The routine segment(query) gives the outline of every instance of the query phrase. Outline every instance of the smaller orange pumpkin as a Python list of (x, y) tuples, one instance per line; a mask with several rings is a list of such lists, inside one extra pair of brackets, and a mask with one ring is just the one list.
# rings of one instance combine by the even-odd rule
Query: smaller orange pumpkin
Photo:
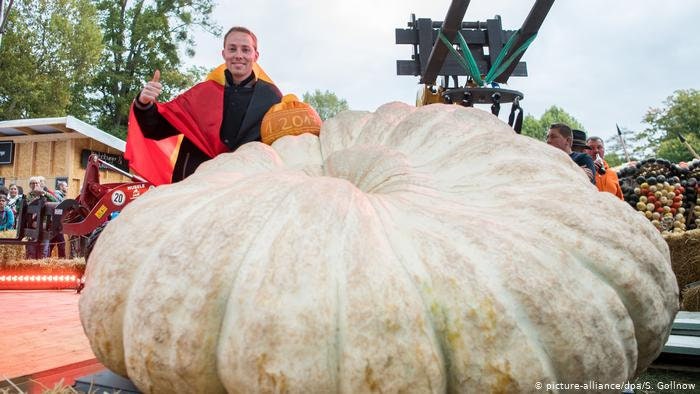
[(276, 140), (287, 135), (297, 135), (308, 133), (319, 135), (322, 122), (318, 114), (313, 107), (306, 103), (300, 102), (296, 96), (292, 94), (288, 94), (283, 97), (281, 102), (272, 106), (263, 117), (261, 125), (261, 138), (263, 143), (270, 145)]

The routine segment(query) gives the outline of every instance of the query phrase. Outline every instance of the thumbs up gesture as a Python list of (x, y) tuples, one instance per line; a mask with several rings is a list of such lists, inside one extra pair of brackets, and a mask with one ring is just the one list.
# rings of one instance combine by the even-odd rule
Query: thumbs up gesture
[(160, 71), (156, 69), (151, 80), (145, 84), (138, 98), (138, 100), (141, 104), (146, 105), (153, 104), (157, 102), (157, 98), (162, 91), (162, 85), (160, 82)]

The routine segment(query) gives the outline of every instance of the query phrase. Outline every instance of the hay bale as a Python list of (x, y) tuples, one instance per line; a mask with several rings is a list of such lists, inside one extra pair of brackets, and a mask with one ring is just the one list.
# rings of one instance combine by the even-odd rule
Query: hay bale
[[(4, 262), (26, 259), (26, 245), (6, 245), (0, 244), (0, 268)], [(16, 230), (9, 230), (5, 231), (0, 231), (0, 238), (11, 239), (16, 238)], [(53, 246), (50, 257), (58, 258), (58, 248)], [(65, 235), (64, 237), (65, 247), (67, 255), (69, 252), (71, 247), (70, 243), (65, 241)]]
[(681, 310), (685, 311), (689, 311), (700, 312), (700, 281), (695, 284), (687, 287), (683, 289), (682, 294)]
[[(26, 250), (24, 245), (0, 245), (0, 263), (13, 260), (19, 260), (24, 259), (26, 254)], [(16, 237), (16, 230), (9, 230), (5, 231), (0, 231), (0, 238), (13, 239)]]
[(69, 271), (84, 272), (86, 263), (84, 258), (69, 259), (47, 258), (46, 259), (34, 260), (13, 260), (0, 263), (0, 270), (8, 272), (19, 271), (38, 271), (47, 273), (62, 271)]
[(669, 246), (671, 259), (672, 269), (676, 276), (679, 287), (682, 291), (689, 283), (700, 281), (700, 229), (696, 229), (681, 233), (671, 234), (665, 234), (664, 238)]

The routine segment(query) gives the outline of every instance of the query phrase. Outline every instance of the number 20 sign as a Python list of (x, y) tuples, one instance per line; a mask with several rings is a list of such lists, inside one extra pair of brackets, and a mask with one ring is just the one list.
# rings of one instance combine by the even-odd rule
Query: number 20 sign
[(112, 193), (111, 198), (112, 203), (117, 206), (120, 206), (124, 204), (126, 199), (126, 196), (124, 192), (120, 190), (119, 190)]

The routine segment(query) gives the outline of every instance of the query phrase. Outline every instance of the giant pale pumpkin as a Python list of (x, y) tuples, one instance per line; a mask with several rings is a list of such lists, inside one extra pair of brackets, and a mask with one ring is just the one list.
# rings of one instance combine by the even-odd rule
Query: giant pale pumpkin
[(498, 119), (479, 110), (441, 104), (417, 108), (395, 102), (381, 107), (375, 113), (347, 112), (325, 122), (320, 135), (285, 136), (270, 146), (255, 142), (203, 164), (195, 174), (179, 184), (161, 186), (135, 201), (103, 232), (88, 263), (86, 287), (79, 303), (82, 322), (98, 360), (116, 372), (129, 377), (145, 392), (420, 392), (535, 392), (535, 382), (623, 382), (648, 366), (665, 344), (677, 306), (677, 286), (671, 270), (667, 245), (649, 222), (613, 195), (598, 192), (581, 170), (561, 151), (515, 133)]

